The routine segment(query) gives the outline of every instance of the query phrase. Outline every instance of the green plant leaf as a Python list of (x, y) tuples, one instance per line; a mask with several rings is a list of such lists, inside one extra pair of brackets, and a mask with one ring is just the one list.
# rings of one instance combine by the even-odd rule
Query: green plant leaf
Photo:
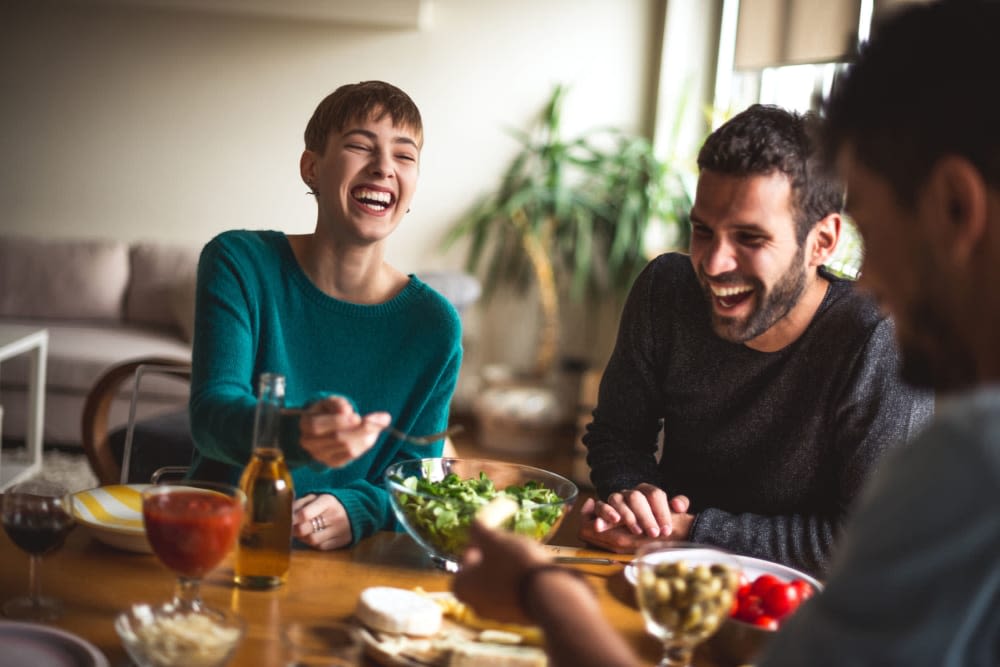
[(447, 245), (468, 238), (467, 270), (481, 275), (486, 298), (503, 283), (521, 290), (540, 280), (525, 250), (529, 238), (547, 253), (547, 263), (554, 273), (558, 286), (575, 299), (623, 297), (646, 262), (643, 242), (652, 220), (676, 226), (676, 235), (686, 243), (690, 200), (679, 171), (656, 157), (648, 138), (629, 135), (614, 127), (602, 127), (571, 138), (562, 137), (562, 108), (569, 88), (555, 85), (534, 126), (527, 129), (507, 129), (521, 147), (501, 177), (495, 191), (477, 202), (449, 230), (444, 239)]

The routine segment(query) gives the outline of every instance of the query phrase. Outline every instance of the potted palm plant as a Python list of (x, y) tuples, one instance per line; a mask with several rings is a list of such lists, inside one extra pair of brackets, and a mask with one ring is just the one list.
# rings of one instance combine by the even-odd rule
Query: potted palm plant
[(481, 276), (485, 299), (506, 283), (522, 290), (535, 283), (543, 318), (532, 375), (539, 380), (549, 379), (559, 357), (561, 298), (586, 299), (622, 298), (648, 259), (643, 242), (651, 225), (672, 225), (677, 245), (686, 246), (688, 229), (687, 217), (691, 201), (678, 171), (656, 156), (648, 140), (613, 129), (598, 129), (570, 139), (563, 137), (561, 118), (567, 88), (557, 84), (535, 126), (527, 131), (512, 131), (521, 147), (502, 177), (496, 190), (482, 198), (451, 228), (445, 238), (446, 247), (467, 238), (466, 269)]

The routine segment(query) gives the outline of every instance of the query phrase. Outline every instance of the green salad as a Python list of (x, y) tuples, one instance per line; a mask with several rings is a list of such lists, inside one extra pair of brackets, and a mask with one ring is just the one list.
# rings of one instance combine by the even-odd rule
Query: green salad
[(439, 481), (431, 481), (413, 476), (404, 479), (397, 477), (392, 479), (415, 494), (398, 493), (397, 500), (410, 525), (427, 542), (443, 553), (456, 558), (462, 554), (467, 543), (469, 526), (479, 509), (501, 493), (519, 502), (519, 510), (504, 526), (513, 532), (539, 540), (546, 536), (559, 520), (563, 511), (560, 498), (556, 492), (535, 481), (529, 481), (522, 485), (512, 485), (501, 490), (481, 471), (478, 477), (464, 480), (454, 473), (449, 473)]

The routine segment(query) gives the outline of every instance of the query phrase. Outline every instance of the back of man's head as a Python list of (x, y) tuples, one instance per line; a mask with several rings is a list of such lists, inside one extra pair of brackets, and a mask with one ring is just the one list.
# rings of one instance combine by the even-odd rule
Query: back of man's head
[(700, 150), (697, 159), (699, 169), (740, 178), (769, 175), (778, 172), (788, 177), (791, 186), (798, 241), (801, 245), (816, 222), (830, 214), (840, 212), (843, 205), (843, 187), (822, 159), (816, 140), (816, 117), (812, 114), (800, 114), (788, 111), (776, 106), (755, 104), (736, 115), (710, 134)]
[(973, 163), (989, 185), (1000, 188), (1000, 118), (997, 111), (997, 68), (1000, 63), (1000, 3), (995, 0), (955, 1), (913, 5), (891, 15), (874, 27), (871, 42), (862, 45), (856, 62), (839, 78), (825, 106), (825, 147), (832, 156), (846, 143), (850, 143), (858, 160), (887, 179), (901, 204), (910, 208), (933, 165), (944, 155), (959, 155)]

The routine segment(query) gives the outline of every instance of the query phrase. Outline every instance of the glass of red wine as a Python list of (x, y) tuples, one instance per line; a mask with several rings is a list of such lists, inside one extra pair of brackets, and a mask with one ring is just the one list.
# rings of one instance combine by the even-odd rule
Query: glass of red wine
[(71, 509), (72, 500), (65, 488), (56, 483), (39, 480), (30, 480), (14, 486), (4, 491), (2, 505), (2, 521), (5, 532), (18, 547), (29, 554), (29, 596), (10, 599), (3, 606), (3, 613), (10, 618), (39, 621), (56, 619), (61, 613), (61, 603), (53, 598), (40, 596), (38, 568), (42, 556), (55, 552), (63, 545), (66, 537), (75, 524)]

